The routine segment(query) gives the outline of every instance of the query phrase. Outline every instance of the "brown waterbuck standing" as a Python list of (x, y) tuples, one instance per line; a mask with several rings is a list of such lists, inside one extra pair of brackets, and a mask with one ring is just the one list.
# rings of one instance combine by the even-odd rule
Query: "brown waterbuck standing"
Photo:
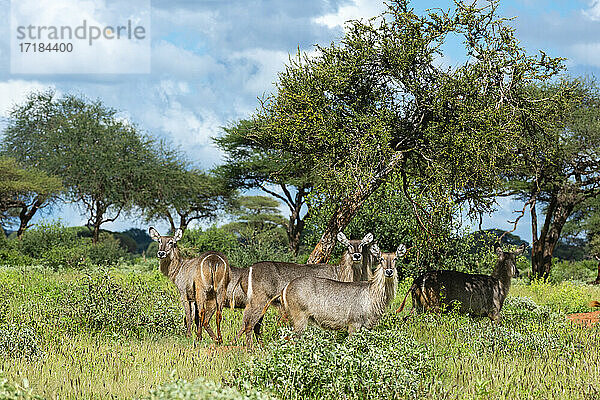
[[(253, 331), (258, 341), (260, 339), (260, 329), (263, 317), (263, 310), (268, 303), (281, 292), (287, 283), (296, 278), (306, 276), (315, 276), (348, 282), (357, 282), (369, 276), (373, 262), (370, 250), (373, 243), (373, 235), (369, 233), (361, 240), (348, 240), (344, 234), (340, 232), (336, 238), (346, 247), (346, 251), (338, 265), (322, 264), (301, 264), (282, 262), (265, 261), (256, 263), (249, 268), (247, 297), (249, 301), (245, 308), (243, 318), (243, 325), (237, 336), (238, 338), (245, 332), (247, 346), (251, 345)], [(274, 305), (278, 306), (280, 301), (274, 301)]]
[(377, 267), (373, 275), (368, 282), (341, 282), (329, 279), (307, 276), (295, 279), (286, 285), (281, 294), (282, 309), (285, 315), (291, 322), (296, 333), (301, 335), (309, 321), (313, 321), (323, 328), (335, 330), (347, 329), (350, 335), (360, 328), (372, 328), (379, 320), (394, 297), (398, 283), (396, 265), (397, 259), (406, 253), (406, 247), (401, 244), (394, 253), (381, 253), (376, 244), (371, 248)]
[[(191, 336), (192, 316), (197, 324), (197, 337), (201, 340), (202, 328), (206, 329), (211, 338), (219, 343), (223, 342), (220, 327), (222, 316), (222, 309), (225, 302), (226, 290), (229, 283), (229, 264), (225, 255), (219, 252), (210, 251), (202, 254), (196, 258), (183, 258), (177, 245), (183, 234), (179, 228), (173, 236), (161, 236), (155, 228), (150, 227), (149, 231), (151, 238), (159, 243), (157, 255), (160, 261), (160, 271), (174, 283), (180, 294), (180, 298), (184, 308), (186, 331), (187, 337)], [(217, 332), (216, 337), (209, 325), (210, 318), (215, 311)]]
[(452, 310), (454, 306), (458, 306), (458, 311), (476, 316), (487, 316), (493, 321), (500, 322), (500, 312), (511, 285), (511, 278), (519, 275), (516, 266), (516, 257), (524, 252), (526, 245), (522, 245), (514, 252), (504, 252), (496, 242), (495, 249), (498, 259), (492, 275), (470, 274), (448, 270), (429, 271), (416, 278), (406, 295), (401, 305), (395, 312), (402, 312), (409, 292), (412, 297), (413, 311), (421, 312), (426, 311), (432, 311), (436, 312)]

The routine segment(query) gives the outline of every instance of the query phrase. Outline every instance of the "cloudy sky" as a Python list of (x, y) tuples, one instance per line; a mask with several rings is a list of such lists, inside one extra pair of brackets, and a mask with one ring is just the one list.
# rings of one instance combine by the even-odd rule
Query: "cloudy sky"
[[(257, 106), (257, 98), (270, 91), (278, 71), (282, 70), (291, 52), (312, 50), (315, 44), (327, 44), (342, 37), (344, 21), (378, 15), (385, 7), (377, 0), (167, 0), (119, 2), (108, 0), (12, 0), (12, 19), (40, 25), (85, 19), (93, 23), (108, 25), (132, 18), (150, 31), (146, 47), (121, 47), (124, 55), (116, 65), (110, 51), (97, 46), (82, 58), (68, 63), (83, 69), (92, 66), (113, 66), (112, 74), (54, 73), (56, 66), (35, 62), (37, 73), (11, 73), (10, 40), (15, 37), (14, 26), (1, 24), (0, 59), (0, 124), (5, 124), (7, 113), (11, 106), (22, 101), (29, 91), (51, 87), (62, 93), (80, 94), (92, 99), (99, 98), (153, 135), (166, 138), (182, 148), (189, 157), (200, 166), (208, 168), (221, 162), (221, 155), (211, 142), (211, 137), (221, 134), (221, 127), (251, 114)], [(541, 48), (550, 55), (566, 57), (571, 74), (600, 75), (600, 0), (520, 0), (502, 0), (500, 14), (516, 18), (513, 23), (524, 47), (534, 52)], [(498, 212), (483, 221), (485, 227), (508, 228), (512, 210), (522, 207), (518, 203), (502, 200)], [(54, 212), (68, 224), (82, 224), (85, 220), (73, 206)], [(412, 1), (416, 11), (432, 7), (448, 8), (451, 2), (445, 1)], [(139, 220), (124, 219), (106, 227), (117, 230), (131, 226), (146, 227)], [(0, 20), (11, 21), (11, 0), (0, 0)], [(117, 72), (148, 64), (150, 73), (128, 74)], [(527, 240), (531, 237), (527, 220), (523, 219), (517, 233)], [(451, 63), (454, 55), (450, 52), (446, 59)]]

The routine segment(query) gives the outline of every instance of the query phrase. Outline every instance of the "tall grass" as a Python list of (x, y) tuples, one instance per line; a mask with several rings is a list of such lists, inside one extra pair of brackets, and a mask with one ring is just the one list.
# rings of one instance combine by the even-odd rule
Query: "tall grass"
[[(264, 324), (265, 346), (250, 354), (233, 339), (241, 323), (241, 311), (225, 310), (223, 329), (226, 346), (216, 346), (207, 338), (194, 347), (193, 340), (184, 336), (183, 317), (177, 294), (171, 283), (156, 271), (102, 271), (85, 273), (78, 271), (53, 272), (43, 268), (17, 269), (0, 269), (0, 391), (5, 386), (14, 398), (19, 390), (45, 398), (141, 398), (153, 393), (152, 398), (191, 398), (218, 394), (224, 398), (235, 398), (237, 390), (219, 389), (221, 383), (236, 386), (242, 394), (250, 384), (257, 390), (284, 398), (393, 398), (501, 399), (600, 399), (600, 328), (584, 328), (568, 322), (564, 313), (590, 310), (586, 303), (600, 299), (600, 288), (568, 282), (552, 284), (538, 282), (528, 285), (516, 281), (505, 304), (502, 323), (497, 326), (487, 319), (454, 314), (438, 315), (414, 315), (403, 321), (403, 314), (387, 313), (373, 332), (365, 332), (355, 337), (312, 329), (303, 338), (287, 341), (275, 312), (269, 313)], [(392, 308), (398, 306), (411, 283), (402, 281)], [(218, 386), (209, 386), (198, 377), (214, 382)], [(171, 393), (188, 393), (186, 397)]]

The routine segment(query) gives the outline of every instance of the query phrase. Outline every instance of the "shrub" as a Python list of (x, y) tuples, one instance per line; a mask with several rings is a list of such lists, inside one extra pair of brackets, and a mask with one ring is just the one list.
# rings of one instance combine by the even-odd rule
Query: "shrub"
[(309, 327), (300, 339), (293, 341), (286, 339), (291, 332), (285, 329), (280, 338), (268, 346), (266, 354), (256, 356), (245, 364), (233, 371), (230, 379), (241, 387), (245, 384), (271, 391), (286, 399), (370, 399), (393, 398), (415, 398), (427, 390), (422, 386), (427, 385), (427, 378), (434, 366), (433, 359), (423, 346), (416, 342), (405, 333), (396, 329), (377, 331), (363, 330), (345, 339), (343, 335)]
[(274, 399), (274, 397), (256, 391), (246, 387), (242, 392), (234, 388), (226, 387), (205, 379), (199, 378), (193, 382), (189, 382), (184, 380), (178, 380), (167, 383), (155, 389), (150, 390), (150, 395), (144, 398), (150, 400), (214, 400), (267, 400)]
[(586, 282), (594, 280), (597, 274), (597, 263), (592, 260), (578, 261), (558, 261), (556, 259), (549, 275), (548, 280), (553, 283), (558, 283), (567, 280)]
[(125, 282), (120, 282), (109, 272), (105, 271), (86, 275), (82, 281), (71, 286), (70, 293), (62, 298), (61, 310), (62, 320), (68, 330), (83, 330), (98, 334), (110, 333), (125, 336), (139, 337), (145, 334), (175, 334), (181, 330), (181, 312), (180, 307), (174, 295), (170, 290), (137, 277), (130, 278)]
[(552, 310), (566, 313), (583, 312), (588, 311), (588, 306), (589, 300), (587, 296), (585, 287), (581, 286), (569, 281), (564, 281), (558, 284), (537, 280), (532, 282), (529, 287), (531, 291), (539, 301), (548, 306)]
[(8, 324), (0, 328), (0, 354), (6, 358), (20, 358), (31, 359), (39, 356), (41, 353), (38, 336), (35, 331), (35, 330), (27, 326), (15, 324)]
[(22, 386), (15, 383), (10, 383), (7, 379), (0, 376), (0, 399), (7, 400), (42, 400), (43, 398), (32, 394), (28, 381), (25, 379)]
[(78, 237), (76, 231), (72, 229), (68, 229), (59, 222), (52, 222), (48, 223), (42, 223), (31, 229), (26, 230), (20, 242), (20, 251), (27, 256), (38, 259), (43, 258), (45, 253), (57, 247), (72, 246), (78, 241)]

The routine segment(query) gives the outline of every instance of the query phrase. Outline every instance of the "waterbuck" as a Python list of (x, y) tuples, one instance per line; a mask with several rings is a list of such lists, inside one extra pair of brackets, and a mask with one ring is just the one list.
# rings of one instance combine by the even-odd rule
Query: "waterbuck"
[(431, 311), (439, 312), (453, 309), (454, 305), (458, 303), (458, 311), (476, 316), (488, 316), (492, 321), (499, 322), (500, 318), (500, 312), (511, 285), (511, 278), (519, 275), (516, 266), (516, 257), (524, 252), (526, 245), (522, 245), (514, 252), (504, 252), (497, 242), (494, 246), (498, 259), (492, 275), (470, 274), (447, 270), (429, 271), (416, 278), (406, 295), (401, 305), (395, 312), (400, 312), (404, 307), (407, 296), (411, 293), (413, 308), (416, 312)]
[[(250, 346), (252, 330), (258, 340), (260, 338), (260, 329), (263, 316), (263, 310), (269, 301), (281, 293), (285, 285), (295, 278), (306, 276), (315, 276), (348, 282), (356, 282), (368, 276), (373, 260), (370, 251), (373, 241), (373, 236), (370, 232), (361, 240), (348, 240), (344, 234), (340, 232), (337, 236), (338, 240), (346, 247), (346, 251), (338, 265), (322, 264), (301, 264), (282, 262), (264, 261), (253, 264), (249, 269), (247, 298), (248, 296), (248, 303), (245, 308), (243, 318), (243, 325), (237, 336), (239, 337), (246, 332), (246, 343)], [(280, 304), (276, 300), (275, 305)]]
[[(220, 343), (222, 339), (220, 325), (226, 289), (229, 282), (229, 264), (224, 254), (217, 252), (206, 252), (196, 258), (183, 258), (177, 245), (183, 234), (182, 229), (177, 229), (173, 236), (161, 236), (155, 228), (150, 227), (149, 231), (151, 238), (159, 243), (157, 255), (160, 261), (160, 271), (174, 283), (179, 292), (185, 315), (184, 319), (187, 337), (191, 336), (192, 322), (192, 316), (197, 324), (197, 335), (200, 339), (204, 327), (212, 339)], [(216, 337), (209, 325), (210, 317), (216, 309), (217, 333)]]
[(285, 315), (291, 322), (296, 333), (301, 335), (310, 320), (325, 329), (339, 330), (346, 329), (350, 335), (360, 328), (372, 328), (379, 320), (387, 307), (395, 296), (398, 283), (396, 267), (396, 260), (406, 254), (406, 247), (401, 243), (395, 253), (381, 253), (376, 244), (370, 249), (376, 261), (377, 268), (368, 282), (341, 282), (329, 279), (307, 276), (295, 279), (286, 285), (281, 294), (282, 309)]

